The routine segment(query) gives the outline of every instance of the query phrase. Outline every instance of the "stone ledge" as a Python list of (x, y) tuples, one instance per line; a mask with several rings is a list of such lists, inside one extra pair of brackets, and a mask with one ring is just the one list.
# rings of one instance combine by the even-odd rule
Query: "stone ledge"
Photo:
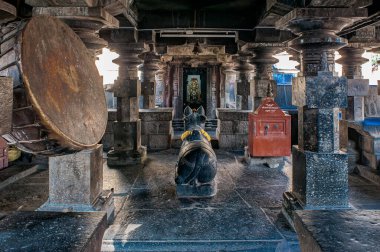
[(173, 108), (155, 108), (153, 109), (140, 109), (139, 112), (140, 119), (143, 121), (172, 121), (173, 115), (174, 115)]
[(225, 108), (217, 108), (216, 113), (218, 119), (225, 121), (232, 121), (236, 120), (243, 121), (248, 121), (248, 114), (254, 112), (250, 110), (241, 110)]

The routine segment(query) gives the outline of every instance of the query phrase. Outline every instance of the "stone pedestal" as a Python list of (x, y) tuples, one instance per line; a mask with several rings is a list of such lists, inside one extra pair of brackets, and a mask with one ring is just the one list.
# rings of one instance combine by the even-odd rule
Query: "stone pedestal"
[(199, 185), (187, 185), (177, 184), (176, 187), (176, 194), (177, 198), (181, 199), (202, 198), (211, 198), (215, 196), (217, 192), (217, 184), (214, 180), (212, 182), (208, 184)]
[(141, 127), (141, 143), (145, 146), (147, 146), (148, 150), (162, 150), (169, 149), (171, 146), (172, 128), (173, 108), (158, 108), (154, 109), (140, 109), (140, 116), (142, 124)]
[(298, 107), (298, 119), (299, 137), (298, 146), (293, 147), (293, 170), (292, 191), (284, 193), (283, 213), (292, 223), (293, 211), (298, 208), (311, 209), (335, 209), (348, 208), (348, 158), (345, 152), (340, 151), (339, 130), (340, 108), (347, 108), (347, 77), (334, 77), (334, 52), (347, 44), (347, 40), (334, 35), (347, 25), (353, 22), (358, 18), (366, 16), (366, 12), (359, 9), (305, 8), (303, 9), (295, 9), (278, 21), (276, 25), (280, 28), (287, 28), (301, 36), (289, 42), (290, 47), (301, 52), (301, 72), (298, 77), (293, 78), (292, 103)]
[(107, 211), (107, 220), (112, 220), (114, 215), (113, 190), (103, 190), (103, 149), (101, 144), (95, 148), (81, 151), (77, 153), (58, 156), (49, 157), (49, 199), (44, 205), (39, 208), (39, 211), (54, 211), (63, 212), (72, 211), (76, 212)]
[(219, 147), (223, 149), (238, 150), (243, 150), (248, 143), (248, 114), (253, 111), (245, 110), (246, 111), (241, 110), (222, 108), (218, 108), (217, 111), (218, 125), (217, 132), (217, 136), (219, 140)]

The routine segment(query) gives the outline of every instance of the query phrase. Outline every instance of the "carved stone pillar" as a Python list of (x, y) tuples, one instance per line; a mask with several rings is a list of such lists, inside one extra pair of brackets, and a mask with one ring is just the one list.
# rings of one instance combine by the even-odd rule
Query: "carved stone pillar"
[(368, 95), (369, 89), (369, 79), (363, 79), (362, 73), (362, 69), (361, 65), (367, 62), (369, 60), (361, 56), (365, 51), (364, 49), (351, 47), (345, 47), (339, 50), (342, 57), (336, 63), (342, 64), (343, 76), (346, 76), (348, 80), (348, 106), (346, 110), (346, 119), (349, 121), (364, 121), (364, 97)]
[(286, 50), (288, 54), (290, 54), (289, 60), (295, 61), (299, 64), (295, 66), (295, 69), (300, 70), (301, 55), (300, 52), (297, 51), (293, 49), (289, 48), (286, 49), (288, 50)]
[(296, 209), (295, 201), (304, 209), (348, 208), (348, 185), (347, 156), (345, 152), (340, 151), (339, 140), (339, 117), (340, 109), (347, 107), (347, 77), (333, 77), (334, 67), (334, 51), (346, 45), (346, 40), (337, 36), (336, 33), (352, 22), (358, 17), (365, 17), (366, 11), (362, 9), (309, 8), (311, 9), (295, 9), (278, 21), (277, 26), (281, 28), (288, 28), (300, 36), (288, 43), (290, 47), (300, 52), (302, 57), (301, 64), (301, 74), (293, 79), (293, 92), (292, 103), (298, 107), (298, 125), (299, 135), (298, 146), (293, 146), (293, 168), (292, 191), (284, 193), (284, 206), (285, 214), (292, 216), (292, 210)]
[(182, 107), (183, 107), (180, 100), (180, 86), (179, 88), (180, 80), (180, 72), (182, 69), (182, 61), (180, 60), (174, 60), (172, 62), (174, 70), (173, 75), (173, 87), (172, 85), (173, 91), (172, 105), (174, 112), (174, 117), (173, 119), (177, 120), (181, 120), (182, 112)]
[[(162, 107), (166, 107), (165, 103), (166, 97), (166, 89), (167, 69), (167, 64), (164, 62), (160, 61), (158, 65), (159, 70), (156, 73), (156, 97), (158, 93), (161, 97), (159, 100), (159, 106)], [(156, 99), (157, 101), (157, 96)]]
[(155, 108), (155, 100), (156, 84), (155, 77), (156, 73), (159, 69), (160, 56), (156, 54), (152, 49), (151, 51), (144, 53), (139, 57), (144, 60), (144, 61), (140, 68), (142, 72), (141, 87), (141, 91), (143, 99), (143, 109), (150, 109)]
[(251, 75), (254, 69), (254, 68), (248, 61), (251, 55), (247, 53), (240, 53), (236, 60), (236, 66), (234, 69), (236, 72), (237, 91), (236, 104), (236, 109), (243, 110), (253, 110), (254, 88), (251, 82)]
[(210, 113), (208, 116), (209, 119), (216, 119), (217, 100), (217, 74), (218, 62), (216, 61), (212, 61), (208, 63), (211, 65), (211, 71), (210, 75), (211, 79), (211, 109), (207, 109), (211, 112)]
[(115, 82), (113, 88), (114, 96), (117, 97), (117, 121), (113, 123), (114, 137), (114, 148), (109, 152), (107, 161), (109, 166), (122, 166), (130, 164), (136, 164), (144, 162), (146, 155), (146, 147), (141, 146), (141, 121), (139, 118), (139, 99), (141, 92), (141, 84), (138, 75), (138, 67), (143, 61), (137, 56), (144, 52), (147, 48), (145, 43), (137, 43), (133, 37), (133, 31), (127, 30), (107, 30), (104, 35), (109, 42), (110, 49), (118, 53), (120, 57), (112, 61), (119, 65), (119, 74), (118, 78)]
[(46, 7), (45, 1), (27, 1), (26, 2), (34, 7), (33, 10), (33, 15), (44, 15), (55, 16), (61, 19), (72, 28), (81, 39), (89, 50), (93, 53), (94, 57), (101, 53), (101, 49), (107, 46), (107, 41), (99, 37), (99, 30), (103, 28), (115, 28), (119, 27), (119, 21), (104, 9), (103, 6), (85, 6), (78, 3), (73, 3), (69, 6), (65, 5), (64, 8), (61, 3), (53, 4), (49, 7)]
[(256, 110), (259, 106), (264, 98), (266, 98), (270, 89), (272, 89), (274, 97), (276, 96), (277, 92), (277, 84), (275, 80), (273, 80), (273, 65), (280, 61), (272, 56), (277, 53), (279, 49), (270, 46), (266, 47), (255, 47), (255, 44), (250, 44), (248, 50), (252, 51), (255, 56), (249, 60), (251, 64), (255, 65), (255, 75), (252, 80), (252, 84), (254, 88), (254, 106), (253, 110)]
[(172, 97), (171, 92), (172, 94), (171, 76), (172, 66), (169, 64), (167, 64), (165, 76), (164, 78), (165, 82), (165, 86), (164, 97), (165, 107), (171, 107), (172, 105)]
[(225, 78), (224, 79), (225, 101), (225, 107), (231, 108), (232, 107), (236, 108), (236, 80), (237, 72), (233, 70), (235, 65), (231, 62), (227, 63), (222, 64), (222, 70), (224, 74)]

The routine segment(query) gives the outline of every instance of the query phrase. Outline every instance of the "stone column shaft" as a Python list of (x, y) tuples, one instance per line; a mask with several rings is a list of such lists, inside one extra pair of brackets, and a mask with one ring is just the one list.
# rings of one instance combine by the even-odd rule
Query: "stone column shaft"
[[(236, 71), (233, 70), (234, 66), (232, 62), (231, 63), (227, 63), (223, 64), (222, 71), (223, 72), (225, 77), (224, 80), (225, 101), (225, 107), (230, 106), (231, 101), (231, 97), (232, 97), (234, 102), (236, 102), (236, 77), (237, 75)], [(231, 95), (230, 93), (230, 89), (231, 81), (233, 82), (235, 93)]]
[(150, 109), (155, 108), (155, 100), (156, 86), (155, 75), (159, 68), (158, 64), (160, 63), (160, 57), (155, 53), (151, 51), (140, 55), (140, 56), (144, 61), (140, 68), (142, 72), (141, 88), (141, 92), (143, 97), (143, 108), (146, 109)]
[(250, 63), (255, 65), (255, 75), (252, 80), (252, 84), (255, 90), (254, 93), (254, 106), (253, 110), (256, 110), (260, 105), (263, 99), (267, 97), (271, 87), (274, 97), (275, 97), (277, 93), (277, 83), (273, 79), (273, 65), (280, 61), (272, 56), (277, 52), (278, 49), (270, 47), (263, 48), (261, 47), (251, 49), (255, 55), (250, 61)]
[(182, 62), (178, 61), (174, 61), (173, 64), (174, 64), (173, 83), (173, 92), (172, 105), (174, 112), (174, 119), (182, 119), (181, 117), (182, 113), (182, 109), (180, 107), (180, 94), (179, 85), (180, 71)]
[(295, 9), (278, 21), (276, 25), (280, 28), (287, 28), (301, 36), (289, 42), (291, 48), (301, 53), (301, 74), (293, 79), (293, 90), (292, 103), (298, 107), (299, 119), (299, 145), (293, 147), (293, 170), (292, 193), (285, 193), (285, 210), (292, 216), (289, 198), (294, 198), (305, 209), (348, 208), (348, 161), (346, 152), (340, 151), (339, 140), (339, 117), (340, 109), (347, 107), (347, 79), (343, 77), (334, 77), (334, 51), (346, 45), (346, 40), (335, 35), (339, 31), (359, 17), (364, 17), (367, 12), (359, 9), (309, 8)]
[(342, 70), (343, 76), (346, 76), (348, 80), (348, 107), (346, 111), (346, 119), (349, 121), (364, 121), (364, 97), (368, 95), (369, 89), (369, 79), (363, 79), (362, 73), (362, 69), (361, 65), (367, 62), (369, 60), (361, 56), (366, 51), (360, 48), (356, 48), (348, 46), (338, 50), (342, 57), (336, 62), (342, 64)]
[(243, 56), (239, 56), (236, 67), (234, 69), (236, 72), (237, 91), (236, 104), (236, 109), (243, 110), (253, 110), (254, 87), (251, 82), (251, 75), (254, 69), (252, 65), (248, 63), (249, 56), (245, 55)]

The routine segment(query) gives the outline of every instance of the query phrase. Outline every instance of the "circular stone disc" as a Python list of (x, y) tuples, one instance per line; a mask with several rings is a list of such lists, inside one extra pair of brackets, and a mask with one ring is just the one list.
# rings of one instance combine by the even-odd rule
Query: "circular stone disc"
[(23, 31), (21, 45), (21, 65), (24, 83), (30, 99), (44, 126), (48, 128), (61, 145), (77, 149), (81, 149), (93, 146), (100, 141), (105, 131), (107, 120), (107, 107), (101, 78), (96, 67), (94, 58), (77, 35), (63, 22), (53, 17), (45, 16), (37, 16), (30, 20)]

